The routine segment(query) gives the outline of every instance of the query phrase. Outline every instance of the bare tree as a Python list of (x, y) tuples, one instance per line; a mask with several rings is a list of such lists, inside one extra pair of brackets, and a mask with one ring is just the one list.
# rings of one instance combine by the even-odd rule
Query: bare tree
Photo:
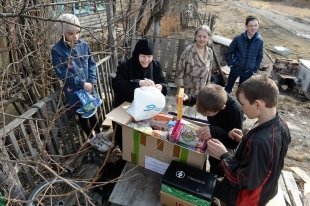
[(138, 30), (141, 23), (142, 19), (145, 9), (146, 3), (147, 5), (148, 0), (142, 0), (141, 5), (137, 19), (136, 26), (136, 31)]
[(170, 0), (155, 0), (155, 4), (152, 10), (151, 15), (143, 31), (143, 35), (146, 35), (148, 32), (152, 24), (154, 25), (154, 29), (153, 36), (159, 36), (160, 32), (160, 21), (168, 9), (170, 4)]

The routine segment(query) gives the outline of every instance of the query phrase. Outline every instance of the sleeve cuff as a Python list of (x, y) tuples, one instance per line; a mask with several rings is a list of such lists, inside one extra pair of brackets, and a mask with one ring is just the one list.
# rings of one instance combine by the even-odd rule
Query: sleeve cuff
[(222, 160), (228, 157), (230, 154), (231, 153), (228, 152), (224, 153), (224, 154), (220, 156), (220, 160)]
[(81, 88), (84, 89), (84, 87), (85, 81), (81, 81)]

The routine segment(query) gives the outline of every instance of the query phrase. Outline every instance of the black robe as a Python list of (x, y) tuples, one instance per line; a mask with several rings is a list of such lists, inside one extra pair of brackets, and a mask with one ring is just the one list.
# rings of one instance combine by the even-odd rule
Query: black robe
[(117, 107), (125, 101), (132, 102), (134, 98), (134, 90), (139, 87), (139, 81), (145, 79), (145, 78), (153, 80), (155, 84), (161, 84), (163, 88), (162, 87), (162, 92), (165, 96), (167, 93), (167, 87), (168, 85), (163, 73), (161, 66), (159, 62), (153, 60), (147, 68), (142, 68), (137, 58), (133, 57), (132, 58), (118, 66), (116, 76), (112, 81), (112, 85), (115, 95), (115, 99), (114, 106)]

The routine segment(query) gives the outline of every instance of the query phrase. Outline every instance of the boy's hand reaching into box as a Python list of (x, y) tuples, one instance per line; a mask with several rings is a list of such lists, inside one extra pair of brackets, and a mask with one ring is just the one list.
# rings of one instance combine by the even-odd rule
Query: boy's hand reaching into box
[(207, 150), (206, 150), (209, 155), (217, 159), (221, 159), (219, 158), (224, 154), (228, 152), (225, 146), (217, 139), (210, 139), (207, 143), (208, 147), (207, 145)]
[(200, 140), (208, 141), (209, 140), (212, 138), (211, 135), (209, 126), (203, 126), (205, 127), (201, 127), (197, 132), (197, 135)]

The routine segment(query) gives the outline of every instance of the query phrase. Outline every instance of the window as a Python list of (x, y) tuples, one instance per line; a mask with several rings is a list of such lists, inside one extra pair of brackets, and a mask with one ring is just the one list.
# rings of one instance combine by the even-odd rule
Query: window
[(82, 2), (74, 3), (73, 10), (74, 15), (87, 14), (91, 13), (90, 12), (90, 6), (88, 1), (80, 1)]
[(105, 5), (104, 0), (97, 0), (99, 1), (95, 1), (95, 7), (96, 11), (105, 11), (106, 9)]

